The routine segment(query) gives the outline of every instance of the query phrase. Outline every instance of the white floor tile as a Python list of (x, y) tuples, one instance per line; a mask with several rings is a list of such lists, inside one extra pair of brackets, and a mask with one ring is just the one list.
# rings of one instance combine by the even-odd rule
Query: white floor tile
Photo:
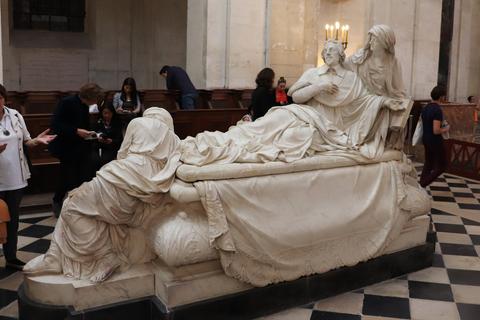
[(418, 299), (410, 299), (410, 308), (411, 318), (417, 320), (460, 320), (460, 318), (455, 302), (448, 302), (428, 300)]
[(469, 235), (465, 234), (452, 233), (448, 232), (437, 232), (437, 236), (438, 242), (443, 243), (461, 244), (472, 245), (472, 241)]
[(257, 320), (291, 320), (295, 319), (296, 320), (310, 320), (312, 312), (312, 309), (294, 308), (294, 309), (290, 309), (286, 311), (269, 316), (265, 317), (257, 318)]
[(323, 311), (338, 312), (352, 314), (361, 314), (362, 309), (363, 305), (363, 301), (364, 295), (355, 293), (348, 293), (325, 299), (320, 301), (315, 304), (314, 309)]
[(442, 257), (446, 268), (453, 269), (473, 270), (480, 271), (480, 258), (478, 257), (463, 256), (453, 255), (443, 255)]
[(412, 273), (408, 275), (408, 280), (419, 281), (426, 282), (441, 283), (447, 284), (450, 283), (448, 275), (446, 269), (442, 268), (432, 267), (425, 269)]
[(459, 218), (458, 216), (438, 215), (432, 214), (432, 221), (435, 223), (440, 223), (453, 224), (462, 225), (463, 223), (460, 216)]
[[(480, 304), (480, 287), (478, 286), (460, 285), (451, 285), (452, 290), (454, 297), (455, 302), (458, 303), (476, 304)], [(480, 314), (479, 317), (480, 319)]]
[(409, 294), (408, 281), (406, 280), (394, 279), (364, 288), (364, 293), (369, 294), (382, 296), (386, 296), (399, 297), (408, 298)]

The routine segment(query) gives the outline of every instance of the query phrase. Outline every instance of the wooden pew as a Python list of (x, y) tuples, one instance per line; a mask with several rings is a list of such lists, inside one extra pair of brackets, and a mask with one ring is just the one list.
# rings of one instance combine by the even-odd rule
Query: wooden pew
[(21, 113), (23, 114), (24, 112), (24, 104), (25, 94), (21, 92), (13, 91), (9, 91), (7, 94), (7, 98), (6, 105), (10, 108), (15, 109)]
[(205, 90), (201, 89), (203, 90), (197, 90), (198, 94), (198, 99), (197, 99), (195, 108), (198, 109), (212, 109), (211, 101), (212, 91), (210, 90)]
[(199, 133), (205, 131), (226, 131), (230, 126), (235, 124), (246, 114), (247, 110), (238, 108), (239, 109), (223, 109), (201, 110), (182, 110), (174, 112), (172, 115), (174, 121), (175, 133), (182, 139), (188, 136), (194, 136)]
[(180, 109), (177, 102), (181, 94), (177, 91), (165, 90), (145, 90), (141, 93), (143, 94), (142, 101), (145, 108), (148, 108), (153, 106), (162, 107), (166, 109), (171, 112), (175, 111)]
[(251, 104), (252, 94), (254, 90), (255, 89), (244, 89), (242, 90), (238, 90), (240, 94), (240, 96), (239, 103), (241, 108), (245, 108), (247, 109), (249, 108)]
[(57, 91), (53, 91), (49, 92), (25, 92), (24, 107), (23, 114), (49, 114), (53, 113), (58, 103), (62, 96), (62, 93)]
[(216, 89), (212, 90), (210, 103), (213, 109), (229, 109), (240, 108), (239, 102), (240, 98), (240, 94), (238, 91), (229, 89)]

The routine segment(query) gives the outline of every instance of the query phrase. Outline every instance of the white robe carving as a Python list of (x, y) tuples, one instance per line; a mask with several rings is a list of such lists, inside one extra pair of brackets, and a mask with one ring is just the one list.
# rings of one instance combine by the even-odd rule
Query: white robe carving
[[(376, 121), (377, 117), (389, 117), (389, 111), (382, 107), (386, 101), (384, 97), (369, 94), (359, 77), (354, 73), (341, 68), (337, 75), (327, 72), (327, 66), (321, 67), (308, 70), (290, 90), (289, 94), (298, 99), (304, 98), (304, 103), (271, 108), (265, 116), (253, 122), (244, 122), (231, 127), (226, 133), (218, 132), (203, 132), (194, 137), (188, 137), (182, 141), (182, 152), (181, 161), (198, 166), (213, 163), (254, 162), (268, 162), (277, 160), (291, 162), (319, 152), (335, 150), (342, 150), (359, 153), (369, 159), (378, 158), (383, 152), (389, 121)], [(308, 84), (319, 84), (333, 82), (340, 88), (336, 95), (317, 94), (307, 100), (305, 98), (311, 96), (316, 87)]]
[[(124, 140), (118, 154), (118, 159), (102, 167), (95, 178), (69, 193), (64, 203), (61, 214), (54, 231), (51, 245), (46, 254), (29, 262), (24, 269), (26, 274), (44, 273), (50, 271), (59, 271), (68, 276), (82, 279), (105, 273), (94, 281), (103, 281), (116, 267), (136, 263), (154, 258), (139, 227), (143, 226), (150, 212), (162, 205), (164, 197), (174, 180), (175, 171), (179, 164), (179, 138), (173, 133), (173, 122), (169, 113), (163, 109), (151, 108), (145, 112), (144, 117), (132, 120), (128, 126)], [(49, 267), (56, 266), (60, 263), (60, 269), (47, 270)]]

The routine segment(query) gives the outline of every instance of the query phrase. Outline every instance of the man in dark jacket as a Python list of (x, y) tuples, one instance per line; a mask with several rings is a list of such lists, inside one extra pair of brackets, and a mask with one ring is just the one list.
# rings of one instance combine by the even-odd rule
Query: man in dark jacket
[(53, 116), (51, 127), (57, 136), (49, 145), (49, 150), (53, 156), (57, 157), (60, 161), (60, 180), (53, 198), (53, 210), (57, 218), (60, 213), (64, 198), (67, 192), (77, 187), (82, 183), (91, 178), (90, 157), (90, 145), (87, 139), (94, 136), (95, 132), (89, 130), (89, 106), (97, 103), (99, 98), (103, 96), (103, 90), (96, 84), (91, 83), (82, 86), (78, 95), (73, 95), (62, 99), (58, 104)]
[(166, 79), (166, 85), (168, 90), (180, 90), (181, 94), (181, 101), (180, 105), (181, 109), (190, 110), (195, 109), (195, 102), (198, 97), (197, 91), (190, 79), (187, 73), (180, 67), (174, 66), (170, 66), (164, 65), (160, 71), (160, 75)]

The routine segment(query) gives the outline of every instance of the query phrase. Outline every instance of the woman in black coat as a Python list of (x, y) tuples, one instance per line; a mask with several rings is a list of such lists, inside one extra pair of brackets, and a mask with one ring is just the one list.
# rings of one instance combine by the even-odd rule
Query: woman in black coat
[(252, 101), (251, 108), (252, 119), (255, 120), (260, 117), (264, 116), (271, 107), (275, 105), (275, 97), (273, 87), (274, 79), (275, 75), (273, 70), (270, 68), (265, 68), (259, 72), (255, 81), (257, 85), (256, 89), (252, 92)]

